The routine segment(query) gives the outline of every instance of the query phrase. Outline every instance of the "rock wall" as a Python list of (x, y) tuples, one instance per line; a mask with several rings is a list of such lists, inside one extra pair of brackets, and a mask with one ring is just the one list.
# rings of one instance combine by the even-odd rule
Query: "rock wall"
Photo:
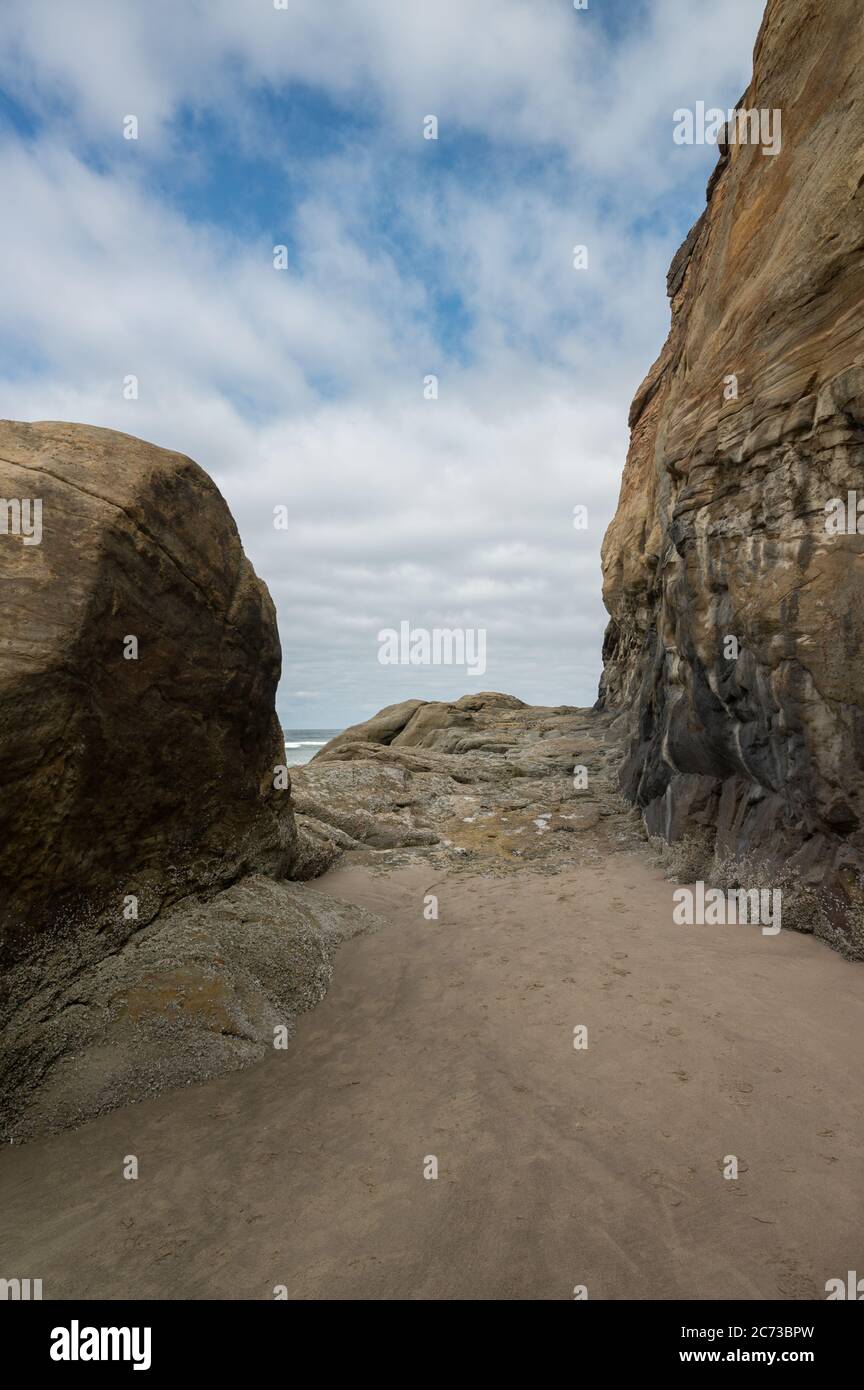
[(823, 884), (845, 929), (849, 901), (860, 902), (864, 836), (864, 535), (830, 533), (826, 506), (857, 489), (864, 509), (864, 9), (858, 0), (769, 0), (755, 50), (753, 80), (738, 106), (782, 112), (781, 152), (766, 156), (759, 145), (721, 138), (719, 163), (708, 186), (708, 206), (672, 263), (668, 284), (672, 313), (670, 336), (632, 403), (630, 447), (618, 507), (603, 546), (604, 598), (611, 617), (605, 641), (599, 706), (620, 711), (629, 746), (622, 774), (624, 792), (641, 806), (648, 829), (673, 841), (693, 832), (710, 834), (718, 858), (748, 856), (792, 864), (806, 882)]

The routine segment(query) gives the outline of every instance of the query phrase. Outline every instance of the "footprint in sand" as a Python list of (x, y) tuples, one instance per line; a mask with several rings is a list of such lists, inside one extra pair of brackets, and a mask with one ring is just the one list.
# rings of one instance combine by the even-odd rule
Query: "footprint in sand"
[(782, 1260), (781, 1272), (776, 1276), (776, 1288), (787, 1298), (798, 1300), (811, 1300), (821, 1297), (814, 1280), (799, 1270), (793, 1259)]
[(720, 1089), (727, 1094), (736, 1105), (743, 1106), (749, 1105), (753, 1090), (753, 1084), (743, 1080), (725, 1080), (720, 1082)]

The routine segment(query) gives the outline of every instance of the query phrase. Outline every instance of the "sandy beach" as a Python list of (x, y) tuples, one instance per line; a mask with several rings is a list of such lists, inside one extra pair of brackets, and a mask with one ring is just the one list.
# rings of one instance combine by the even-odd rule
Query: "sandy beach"
[[(572, 1299), (578, 1285), (593, 1299), (823, 1299), (825, 1282), (861, 1265), (853, 1221), (864, 1181), (864, 1126), (857, 1072), (864, 1039), (864, 972), (812, 938), (786, 932), (767, 938), (754, 926), (673, 926), (671, 884), (639, 854), (624, 852), (598, 864), (547, 874), (436, 873), (433, 866), (337, 865), (315, 887), (373, 909), (388, 925), (339, 949), (332, 988), (322, 1005), (301, 1018), (289, 1048), (244, 1071), (103, 1116), (80, 1128), (0, 1153), (0, 1240), (6, 1268), (42, 1278), (45, 1297), (273, 1299), (276, 1287), (299, 1299)], [(424, 896), (439, 897), (438, 921), (423, 918)], [(138, 1157), (138, 1180), (122, 1177), (127, 1155)], [(723, 1178), (728, 1155), (738, 1158), (738, 1179)], [(574, 1049), (574, 1028), (587, 1027), (587, 1048)], [(438, 1179), (423, 1177), (434, 1155)]]

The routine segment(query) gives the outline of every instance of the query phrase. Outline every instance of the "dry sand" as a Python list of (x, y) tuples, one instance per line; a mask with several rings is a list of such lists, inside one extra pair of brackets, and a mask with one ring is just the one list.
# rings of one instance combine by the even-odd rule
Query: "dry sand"
[[(859, 1075), (864, 1035), (864, 971), (807, 936), (765, 937), (756, 926), (673, 926), (670, 884), (636, 854), (622, 853), (598, 865), (556, 874), (446, 875), (417, 864), (383, 873), (358, 865), (338, 867), (319, 882), (321, 891), (365, 905), (388, 919), (387, 928), (340, 948), (332, 990), (322, 1005), (301, 1019), (290, 1047), (248, 1070), (107, 1115), (81, 1128), (0, 1153), (0, 1275), (43, 1279), (45, 1297), (270, 1298), (278, 1284), (293, 1298), (570, 1299), (577, 1284), (592, 1298), (825, 1298), (825, 1280), (862, 1267), (861, 1195), (864, 1190), (864, 1126)], [(423, 895), (439, 895), (439, 921), (423, 919)], [(138, 1181), (122, 1178), (126, 1155), (138, 1156)], [(726, 1155), (738, 1156), (738, 1180), (722, 1176)], [(575, 1026), (588, 1026), (587, 1050), (572, 1046)], [(429, 1155), (438, 1158), (438, 1180), (422, 1175)]]

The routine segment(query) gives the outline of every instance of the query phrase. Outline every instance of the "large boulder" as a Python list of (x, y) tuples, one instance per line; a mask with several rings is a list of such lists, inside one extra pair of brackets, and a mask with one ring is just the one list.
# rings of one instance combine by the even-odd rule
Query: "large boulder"
[(726, 140), (709, 187), (707, 209), (675, 258), (669, 278), (673, 322), (666, 345), (635, 398), (631, 412), (632, 439), (617, 510), (603, 547), (604, 598), (610, 614), (600, 703), (620, 712), (631, 741), (623, 775), (625, 791), (641, 805), (649, 830), (676, 840), (695, 828), (710, 836), (719, 857), (791, 863), (810, 884), (822, 884), (841, 921), (852, 923), (864, 866), (864, 535), (826, 529), (828, 503), (864, 486), (864, 11), (859, 0), (769, 0), (755, 51), (753, 79), (739, 107), (782, 113), (780, 153), (764, 154), (758, 144)]
[(325, 751), (328, 756), (338, 756), (334, 751), (356, 741), (372, 743), (388, 747), (411, 720), (414, 714), (424, 705), (424, 701), (416, 699), (409, 700), (385, 707), (368, 720), (348, 727), (328, 742), (324, 749), (314, 756), (320, 758)]
[(530, 709), (519, 698), (496, 692), (480, 692), (464, 696), (453, 702), (426, 701), (411, 699), (382, 709), (368, 721), (351, 726), (329, 741), (315, 756), (313, 762), (343, 759), (352, 746), (373, 744), (393, 748), (427, 748), (442, 751), (465, 751), (460, 747), (466, 736), (475, 735), (479, 747), (503, 734), (505, 742), (515, 742), (522, 733), (520, 713)]
[(282, 659), (272, 601), (244, 555), (234, 522), (216, 486), (192, 460), (113, 431), (68, 424), (2, 422), (0, 426), (0, 564), (4, 600), (0, 614), (0, 946), (4, 963), (0, 1016), (0, 1114), (12, 1139), (85, 1119), (99, 1110), (246, 1063), (273, 1045), (274, 1032), (324, 993), (334, 941), (370, 923), (368, 916), (276, 879), (308, 877), (325, 868), (337, 852), (331, 837), (298, 835), (274, 698)]
[(282, 662), (275, 615), (268, 592), (246, 559), (231, 514), (212, 480), (190, 459), (114, 431), (70, 424), (1, 422), (0, 427), (0, 497), (40, 501), (42, 540), (37, 544), (18, 534), (0, 534), (0, 569), (4, 599), (0, 613), (0, 927), (6, 959), (32, 953), (34, 936), (96, 920), (122, 935), (126, 898), (138, 898), (138, 923), (193, 889), (227, 883), (253, 868), (287, 873), (297, 849), (289, 792), (274, 788), (274, 768), (284, 762), (283, 741), (273, 701)]

